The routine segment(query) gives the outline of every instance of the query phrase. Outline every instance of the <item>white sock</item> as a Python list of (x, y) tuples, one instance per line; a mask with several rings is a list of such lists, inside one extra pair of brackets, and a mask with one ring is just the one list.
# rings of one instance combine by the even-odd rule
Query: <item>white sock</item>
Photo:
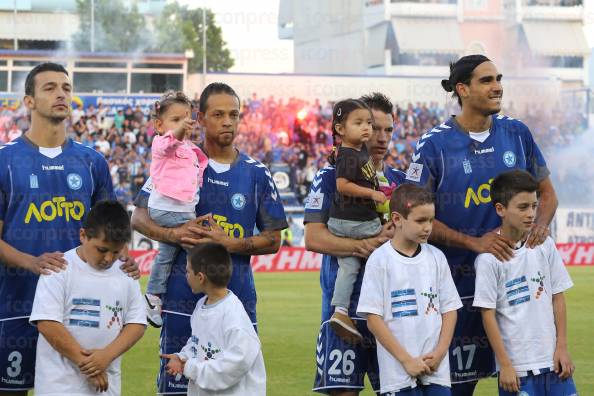
[(346, 308), (338, 306), (335, 307), (335, 312), (341, 313), (347, 316), (348, 316), (348, 310)]

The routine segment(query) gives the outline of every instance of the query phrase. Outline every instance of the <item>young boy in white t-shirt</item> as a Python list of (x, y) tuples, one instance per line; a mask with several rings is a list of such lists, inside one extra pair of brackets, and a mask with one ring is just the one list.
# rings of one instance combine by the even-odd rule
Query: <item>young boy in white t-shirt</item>
[(368, 327), (377, 340), (377, 352), (379, 367), (381, 393), (387, 395), (410, 396), (451, 396), (451, 389), (448, 350), (453, 335), (457, 315), (456, 311), (462, 304), (453, 281), (446, 258), (440, 250), (426, 243), (431, 232), (435, 209), (431, 193), (417, 186), (407, 184), (399, 187), (393, 192), (390, 202), (391, 220), (395, 227), (394, 237), (372, 253), (366, 264), (357, 311), (359, 315), (366, 316)]
[(101, 392), (112, 396), (121, 395), (121, 355), (134, 345), (143, 335), (146, 327), (146, 312), (138, 281), (134, 280), (121, 271), (117, 259), (131, 237), (129, 215), (122, 205), (115, 201), (103, 201), (95, 204), (84, 221), (80, 234), (81, 246), (64, 253), (64, 258), (68, 264), (64, 271), (40, 276), (29, 321), (38, 327), (40, 335), (37, 346), (35, 373), (35, 394), (47, 396), (68, 395), (72, 396), (95, 395)]
[(476, 259), (476, 288), (473, 305), (481, 308), (484, 327), (490, 343), (495, 353), (499, 372), (499, 395), (504, 396), (522, 395), (527, 396), (574, 396), (578, 394), (571, 376), (575, 368), (567, 349), (566, 308), (563, 292), (570, 288), (573, 284), (552, 239), (548, 237), (542, 245), (527, 249), (525, 243), (534, 223), (538, 204), (537, 196), (538, 182), (528, 173), (519, 169), (501, 174), (493, 180), (491, 187), (491, 197), (498, 215), (502, 218), (501, 234), (516, 244), (515, 255), (510, 261), (502, 262), (489, 253), (480, 254)]
[(184, 375), (189, 381), (187, 395), (194, 396), (223, 395), (228, 396), (264, 396), (266, 392), (266, 373), (259, 339), (241, 301), (227, 287), (233, 270), (230, 255), (222, 245), (211, 243), (196, 245), (189, 253), (187, 265), (187, 280), (193, 292), (206, 294), (198, 302), (191, 317), (192, 336), (188, 340), (186, 346), (177, 354), (162, 354), (161, 357), (169, 360), (166, 367), (169, 375)]

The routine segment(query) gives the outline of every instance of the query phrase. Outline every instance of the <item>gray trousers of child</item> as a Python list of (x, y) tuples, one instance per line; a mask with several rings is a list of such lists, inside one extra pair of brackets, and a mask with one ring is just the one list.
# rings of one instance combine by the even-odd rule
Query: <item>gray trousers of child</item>
[[(180, 249), (178, 245), (161, 242), (159, 244), (159, 252), (152, 266), (146, 292), (150, 294), (162, 294), (166, 292), (167, 281), (172, 269), (173, 263)], [(159, 225), (164, 227), (173, 228), (182, 225), (191, 220), (196, 218), (195, 212), (174, 212), (156, 209), (149, 208), (149, 217)]]
[[(353, 256), (347, 257), (338, 257), (337, 259), (339, 268), (338, 268), (333, 297), (331, 305), (337, 307), (342, 307), (348, 310), (350, 303), (351, 296), (361, 265), (361, 259)], [(375, 236), (381, 232), (382, 228), (381, 222), (379, 218), (373, 220), (361, 222), (334, 218), (330, 218), (327, 224), (330, 232), (334, 235), (340, 237), (346, 237), (354, 239), (363, 239)]]

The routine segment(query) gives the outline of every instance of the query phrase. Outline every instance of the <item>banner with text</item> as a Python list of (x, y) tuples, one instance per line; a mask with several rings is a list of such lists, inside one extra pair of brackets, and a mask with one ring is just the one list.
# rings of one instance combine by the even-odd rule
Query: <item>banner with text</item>
[[(322, 255), (318, 253), (308, 251), (302, 247), (282, 247), (276, 254), (256, 256), (253, 255), (251, 263), (254, 272), (311, 272), (320, 270), (322, 262)], [(566, 266), (594, 266), (594, 243), (561, 243), (556, 245)], [(155, 250), (131, 250), (130, 253), (137, 261), (142, 275), (149, 274), (152, 263), (158, 252)]]

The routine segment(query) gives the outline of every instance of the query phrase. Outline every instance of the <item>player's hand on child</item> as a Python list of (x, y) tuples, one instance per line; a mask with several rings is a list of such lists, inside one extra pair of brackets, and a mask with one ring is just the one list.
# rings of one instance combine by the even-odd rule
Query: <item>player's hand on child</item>
[(121, 264), (120, 269), (124, 272), (130, 277), (137, 280), (140, 278), (140, 271), (138, 265), (134, 259), (130, 256), (122, 256), (119, 258), (121, 262), (122, 260), (122, 266)]
[(500, 367), (499, 380), (500, 385), (506, 392), (520, 392), (520, 381), (514, 368), (510, 365)]
[(499, 261), (507, 261), (512, 259), (514, 254), (514, 246), (512, 242), (506, 238), (495, 232), (491, 231), (486, 233), (481, 237), (475, 239), (475, 251), (478, 253), (492, 253)]
[(79, 368), (81, 372), (85, 375), (90, 376), (94, 376), (100, 373), (105, 371), (113, 359), (111, 357), (104, 349), (95, 349), (87, 350), (83, 349), (81, 352), (85, 357), (79, 364)]
[(429, 367), (432, 373), (437, 371), (442, 361), (445, 357), (447, 355), (447, 351), (445, 352), (437, 350), (436, 350), (422, 356), (422, 359), (425, 364)]
[(403, 365), (407, 373), (412, 377), (418, 377), (424, 375), (430, 374), (431, 370), (429, 366), (423, 361), (422, 357), (415, 357), (417, 358), (412, 358), (404, 362)]
[(558, 374), (561, 379), (566, 379), (573, 375), (573, 373), (575, 370), (575, 365), (574, 365), (567, 349), (568, 348), (556, 348), (554, 355), (554, 371)]
[(382, 204), (386, 202), (387, 201), (387, 197), (386, 196), (383, 192), (379, 191), (374, 191), (371, 196), (372, 200), (378, 203)]
[(550, 234), (548, 227), (538, 224), (534, 224), (530, 233), (527, 240), (526, 245), (529, 248), (533, 248), (542, 244)]
[(88, 376), (88, 381), (94, 389), (98, 392), (102, 393), (107, 391), (109, 386), (108, 381), (107, 372), (103, 372), (95, 376), (89, 377)]
[(176, 375), (180, 374), (183, 375), (183, 373), (185, 362), (182, 361), (178, 355), (174, 354), (160, 354), (161, 358), (169, 359), (169, 360), (165, 367), (169, 375)]
[(55, 252), (49, 253), (49, 252), (41, 255), (37, 257), (34, 257), (31, 263), (31, 271), (37, 274), (49, 275), (53, 272), (59, 272), (66, 269), (67, 263), (63, 257), (63, 253), (59, 252)]
[(394, 227), (392, 221), (383, 225), (382, 230), (379, 235), (369, 238), (359, 240), (355, 241), (353, 252), (353, 256), (363, 258), (367, 258), (375, 250), (384, 243), (392, 238), (394, 234)]

